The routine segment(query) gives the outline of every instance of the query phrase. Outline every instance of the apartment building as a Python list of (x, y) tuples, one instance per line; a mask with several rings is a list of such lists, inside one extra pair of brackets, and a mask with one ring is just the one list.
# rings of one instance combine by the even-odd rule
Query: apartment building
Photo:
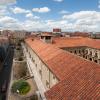
[(5, 36), (0, 36), (0, 70), (1, 70), (3, 66), (2, 67), (3, 61), (4, 61), (7, 54), (7, 52), (9, 44), (9, 38)]
[(9, 37), (5, 36), (0, 36), (0, 47), (3, 47), (5, 51), (6, 51), (9, 45)]
[(61, 33), (61, 29), (59, 28), (54, 28), (53, 31), (53, 33)]

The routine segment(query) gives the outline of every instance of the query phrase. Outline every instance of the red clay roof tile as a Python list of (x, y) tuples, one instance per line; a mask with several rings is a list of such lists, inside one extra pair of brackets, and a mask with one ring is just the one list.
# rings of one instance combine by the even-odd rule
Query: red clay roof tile
[(92, 48), (100, 49), (100, 40), (92, 39), (88, 38), (76, 37), (67, 38), (65, 37), (60, 37), (58, 38), (54, 38), (53, 41), (53, 45), (54, 45), (61, 48), (62, 47), (73, 47), (86, 46)]

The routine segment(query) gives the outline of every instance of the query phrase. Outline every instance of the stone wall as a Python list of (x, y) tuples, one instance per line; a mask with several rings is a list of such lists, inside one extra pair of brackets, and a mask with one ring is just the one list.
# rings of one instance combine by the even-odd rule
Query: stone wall
[(69, 51), (69, 52), (77, 55), (86, 59), (94, 62), (100, 64), (100, 50), (98, 49), (86, 47), (75, 47), (71, 48), (61, 48), (64, 50)]
[(46, 64), (41, 60), (41, 57), (40, 59), (36, 53), (35, 55), (35, 53), (27, 44), (26, 46), (28, 54), (29, 52), (30, 57), (34, 63), (36, 67), (37, 71), (39, 74), (42, 82), (46, 90), (47, 90), (52, 87), (56, 84), (57, 84), (59, 80), (57, 78), (50, 70)]
[(19, 79), (25, 76), (26, 76), (27, 69), (26, 60), (24, 59), (21, 61), (19, 61), (16, 57), (13, 61), (13, 65), (14, 69), (13, 68), (14, 72), (14, 77), (17, 79)]

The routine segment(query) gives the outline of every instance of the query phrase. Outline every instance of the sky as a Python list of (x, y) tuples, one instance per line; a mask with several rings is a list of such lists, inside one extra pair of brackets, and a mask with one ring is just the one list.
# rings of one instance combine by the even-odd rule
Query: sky
[(100, 23), (100, 0), (0, 0), (0, 29), (20, 30), (35, 31), (52, 31), (53, 28), (61, 28), (63, 32), (64, 31), (92, 31), (92, 32), (96, 31), (100, 31), (100, 27), (99, 29)]

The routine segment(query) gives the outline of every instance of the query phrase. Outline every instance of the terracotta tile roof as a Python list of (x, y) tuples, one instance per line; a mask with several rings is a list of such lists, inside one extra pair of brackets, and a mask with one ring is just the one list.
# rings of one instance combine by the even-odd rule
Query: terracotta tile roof
[[(60, 82), (52, 88), (46, 93), (47, 100), (80, 100), (80, 98), (84, 100), (90, 100), (92, 97), (97, 99), (92, 99), (95, 100), (100, 100), (96, 98), (100, 97), (99, 96), (98, 92), (100, 92), (100, 79), (99, 75), (100, 71), (100, 65), (93, 62), (91, 62), (79, 57), (68, 52), (60, 49), (54, 45), (50, 44), (47, 44), (37, 39), (31, 40), (33, 39), (29, 38), (25, 40), (26, 42), (34, 51), (48, 67), (56, 76), (59, 80)], [(78, 44), (78, 42), (75, 43)], [(72, 44), (74, 45), (73, 42)], [(76, 40), (77, 42), (77, 39)]]
[(89, 37), (90, 35), (90, 33), (84, 32), (76, 32), (69, 34), (72, 36), (78, 36), (85, 37)]
[(97, 67), (91, 66), (92, 67), (85, 66), (84, 67), (80, 67), (77, 71), (76, 69), (76, 72), (70, 73), (68, 77), (64, 80), (60, 82), (53, 87), (48, 91), (45, 93), (47, 100), (100, 100), (100, 69), (97, 65)]
[(100, 49), (100, 40), (87, 38), (77, 37), (66, 38), (64, 37), (60, 37), (58, 38), (54, 38), (53, 41), (53, 45), (54, 45), (61, 48), (62, 47), (73, 47), (86, 46), (88, 47)]

